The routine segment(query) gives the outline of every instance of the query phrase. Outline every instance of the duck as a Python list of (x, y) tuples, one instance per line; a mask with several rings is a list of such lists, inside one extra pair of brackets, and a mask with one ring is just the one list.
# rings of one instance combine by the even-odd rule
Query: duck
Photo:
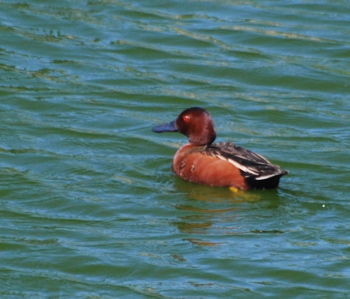
[(193, 107), (183, 110), (174, 121), (153, 127), (152, 129), (154, 133), (173, 132), (178, 132), (184, 135), (188, 138), (188, 142), (178, 149), (173, 158), (172, 167), (173, 172), (179, 177), (190, 182), (194, 183), (207, 185), (215, 187), (227, 187), (242, 190), (270, 189), (277, 188), (281, 177), (289, 173), (285, 170), (281, 170), (279, 166), (273, 164), (265, 158), (258, 154), (237, 145), (232, 142), (222, 142), (214, 143), (216, 137), (216, 133), (212, 117), (208, 111), (200, 107)]

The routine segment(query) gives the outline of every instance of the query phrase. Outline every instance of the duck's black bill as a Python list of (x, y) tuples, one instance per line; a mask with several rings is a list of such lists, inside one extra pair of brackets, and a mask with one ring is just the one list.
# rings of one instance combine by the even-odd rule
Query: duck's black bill
[(168, 132), (177, 132), (178, 130), (176, 126), (176, 121), (172, 121), (172, 122), (156, 126), (152, 128), (152, 131), (157, 133)]

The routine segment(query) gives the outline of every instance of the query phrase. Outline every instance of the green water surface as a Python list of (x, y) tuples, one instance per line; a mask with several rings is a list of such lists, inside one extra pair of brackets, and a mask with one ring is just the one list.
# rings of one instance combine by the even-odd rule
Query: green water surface
[[(350, 160), (350, 3), (346, 1), (277, 1), (179, 0), (162, 1), (92, 0), (60, 1), (26, 0), (20, 1), (4, 0), (0, 5), (0, 298), (262, 298), (350, 298), (350, 206), (349, 202)], [(279, 190), (242, 192), (235, 193), (225, 188), (214, 188), (190, 183), (173, 176), (170, 167), (172, 158), (177, 148), (187, 141), (179, 134), (153, 134), (152, 126), (173, 120), (182, 110), (192, 106), (202, 106), (213, 114), (219, 141), (231, 141), (262, 154), (291, 173), (281, 180)]]

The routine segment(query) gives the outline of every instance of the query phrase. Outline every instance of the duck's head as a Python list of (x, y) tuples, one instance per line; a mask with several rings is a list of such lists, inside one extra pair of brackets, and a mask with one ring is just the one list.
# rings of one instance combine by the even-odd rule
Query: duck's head
[(211, 144), (216, 139), (216, 133), (214, 128), (214, 124), (211, 116), (205, 109), (198, 107), (193, 107), (185, 110), (178, 116), (176, 120), (162, 125), (155, 126), (152, 130), (157, 133), (168, 132), (178, 132), (188, 137), (190, 143), (198, 146)]

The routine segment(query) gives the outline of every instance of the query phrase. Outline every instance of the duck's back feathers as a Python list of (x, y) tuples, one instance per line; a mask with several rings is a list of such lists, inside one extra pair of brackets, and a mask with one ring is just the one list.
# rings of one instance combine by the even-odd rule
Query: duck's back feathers
[(279, 166), (273, 164), (260, 155), (239, 146), (238, 146), (231, 142), (222, 142), (220, 143), (215, 143), (207, 146), (204, 151), (205, 154), (216, 157), (222, 160), (225, 160), (232, 164), (240, 170), (242, 175), (246, 180), (249, 186), (254, 189), (269, 188), (274, 188), (278, 185), (280, 177), (288, 173), (288, 172), (280, 169)]

